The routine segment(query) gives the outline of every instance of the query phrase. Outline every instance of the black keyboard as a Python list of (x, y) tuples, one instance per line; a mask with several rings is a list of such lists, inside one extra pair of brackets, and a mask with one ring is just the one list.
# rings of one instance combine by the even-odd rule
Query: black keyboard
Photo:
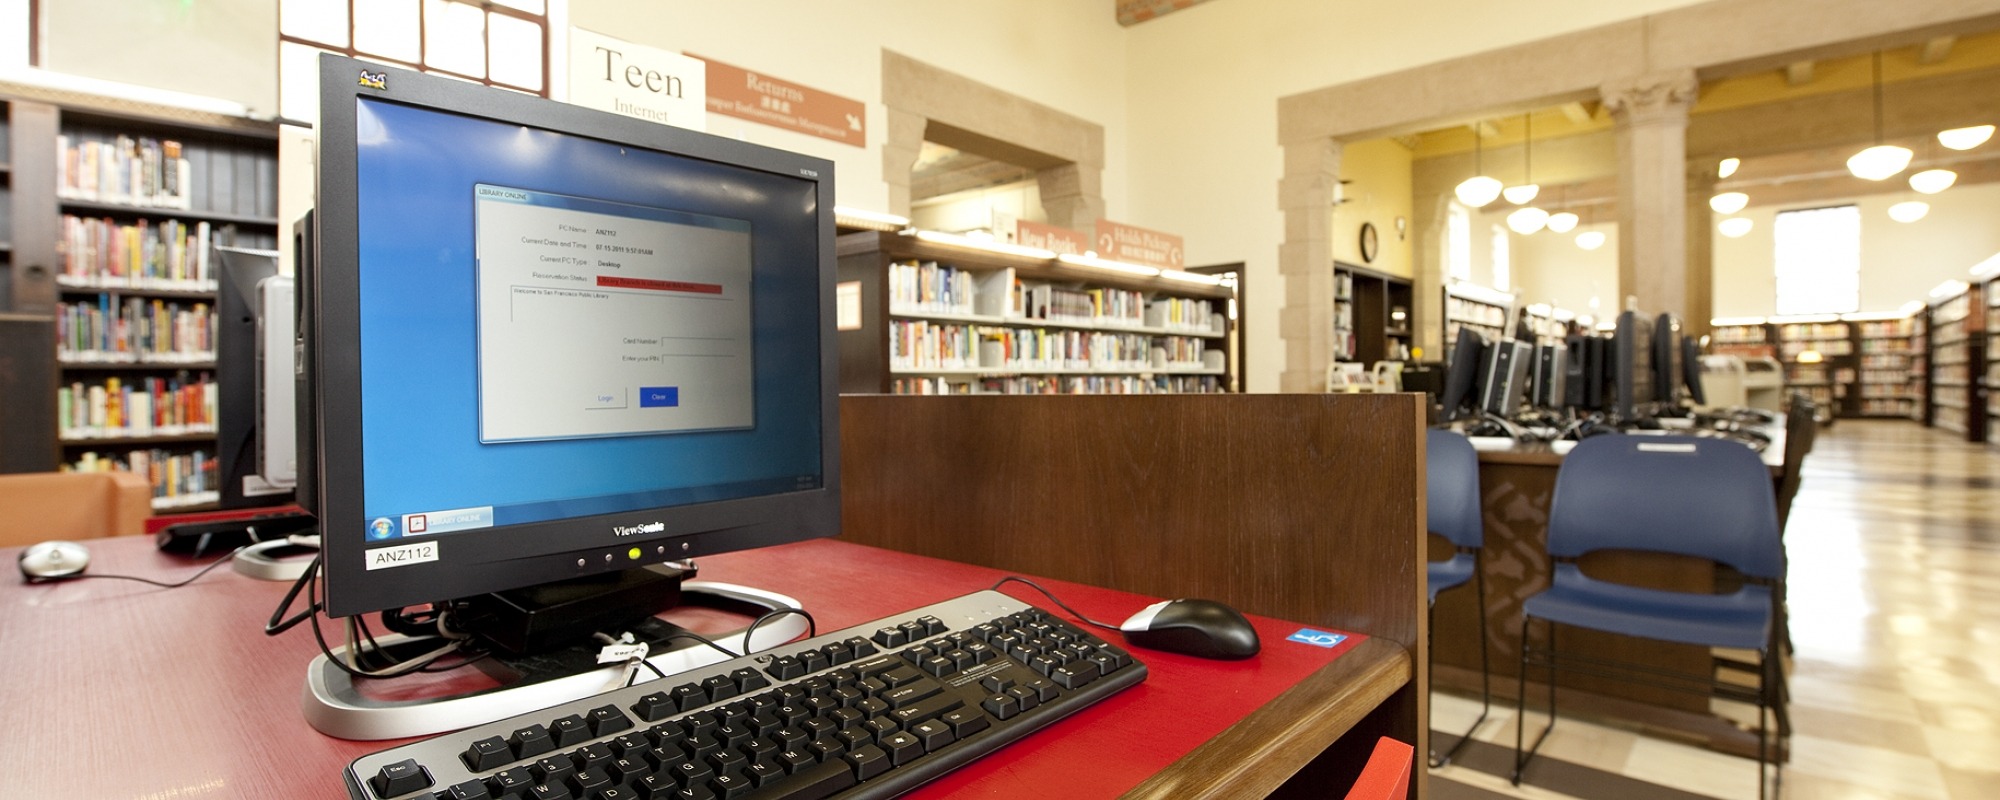
[(886, 798), (902, 794), (1146, 679), (1147, 668), (1128, 653), (1053, 615), (994, 591), (982, 591), (887, 618), (584, 699), (363, 756), (343, 773), (350, 796), (356, 800), (688, 800)]

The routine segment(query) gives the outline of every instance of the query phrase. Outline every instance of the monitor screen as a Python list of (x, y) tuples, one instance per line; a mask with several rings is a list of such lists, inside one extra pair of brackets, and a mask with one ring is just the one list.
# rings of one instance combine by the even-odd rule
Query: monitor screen
[(310, 430), (302, 439), (316, 458), (308, 500), (322, 523), (327, 613), (342, 616), (590, 576), (702, 555), (838, 533), (838, 449), (833, 332), (833, 175), (831, 162), (494, 89), (328, 56), (322, 58), (317, 201), (309, 264), (301, 269)]
[(1477, 406), (1479, 399), (1476, 391), (1479, 383), (1479, 374), (1488, 344), (1482, 334), (1465, 325), (1457, 329), (1456, 339), (1449, 357), (1443, 391), (1441, 395), (1442, 419), (1449, 421), (1459, 419), (1469, 408)]
[(219, 505), (231, 509), (282, 505), (292, 503), (296, 474), (296, 432), (292, 421), (294, 309), (291, 278), (279, 275), (277, 251), (219, 246), (215, 248), (218, 280), (216, 353), (219, 372), (232, 378), (218, 384), (217, 413)]

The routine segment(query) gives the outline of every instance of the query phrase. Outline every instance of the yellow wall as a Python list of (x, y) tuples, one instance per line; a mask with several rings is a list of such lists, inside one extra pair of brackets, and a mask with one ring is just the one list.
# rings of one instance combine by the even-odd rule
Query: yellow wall
[[(1344, 202), (1333, 209), (1333, 256), (1335, 260), (1405, 277), (1413, 277), (1411, 238), (1409, 226), (1412, 211), (1411, 150), (1399, 142), (1388, 138), (1345, 145), (1342, 150), (1341, 173)], [(1376, 259), (1371, 263), (1363, 261), (1359, 234), (1364, 221), (1375, 226), (1380, 244)], [(1404, 233), (1399, 236), (1396, 222), (1399, 218), (1404, 221)]]

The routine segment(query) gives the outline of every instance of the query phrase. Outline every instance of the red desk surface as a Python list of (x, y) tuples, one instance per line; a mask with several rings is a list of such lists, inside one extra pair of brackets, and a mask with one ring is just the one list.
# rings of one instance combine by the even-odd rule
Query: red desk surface
[[(339, 773), (354, 757), (395, 744), (329, 738), (306, 725), (299, 710), (305, 668), (318, 647), (303, 626), (273, 639), (260, 631), (287, 586), (244, 578), (225, 566), (189, 586), (169, 591), (129, 581), (93, 580), (31, 585), (0, 578), (0, 705), (9, 724), (0, 763), (19, 797), (344, 798)], [(1151, 670), (1149, 680), (917, 791), (912, 797), (1017, 796), (1111, 797), (1126, 792), (1363, 643), (1357, 634), (1332, 650), (1285, 641), (1300, 625), (1253, 615), (1264, 652), (1248, 661), (1224, 662), (1134, 649)], [(824, 540), (702, 559), (700, 579), (757, 586), (793, 595), (813, 613), (821, 631), (836, 630), (991, 586), (1006, 572)], [(198, 564), (156, 552), (147, 536), (93, 541), (91, 573), (140, 575), (170, 582), (194, 573)], [(1155, 598), (1037, 578), (1079, 611), (1114, 624)], [(717, 616), (676, 612), (666, 616), (712, 633), (741, 624)], [(1033, 590), (1011, 583), (1004, 591), (1024, 601), (1062, 613)], [(0, 551), (9, 562), (19, 550)]]

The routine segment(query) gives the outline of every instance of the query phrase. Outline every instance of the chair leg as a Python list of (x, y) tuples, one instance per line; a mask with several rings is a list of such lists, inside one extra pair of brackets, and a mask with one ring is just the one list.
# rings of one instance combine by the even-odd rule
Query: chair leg
[(1482, 677), (1482, 711), (1449, 750), (1439, 757), (1434, 751), (1430, 754), (1429, 766), (1435, 769), (1447, 765), (1472, 739), (1477, 729), (1488, 717), (1490, 710), (1490, 665), (1488, 651), (1486, 614), (1483, 604), (1485, 594), (1483, 572), (1479, 572), (1479, 565), (1475, 561), (1476, 589), (1478, 593), (1477, 611), (1478, 615)]
[(1528, 634), (1529, 620), (1525, 615), (1521, 627), (1517, 701), (1515, 761), (1510, 783), (1516, 786), (1521, 784), (1525, 767), (1534, 756), (1552, 730), (1556, 719), (1555, 694), (1555, 622), (1548, 623), (1550, 640), (1548, 689), (1550, 694), (1549, 722), (1538, 734), (1532, 746), (1527, 746), (1524, 753), (1525, 735), (1525, 703), (1526, 671), (1528, 664)]

